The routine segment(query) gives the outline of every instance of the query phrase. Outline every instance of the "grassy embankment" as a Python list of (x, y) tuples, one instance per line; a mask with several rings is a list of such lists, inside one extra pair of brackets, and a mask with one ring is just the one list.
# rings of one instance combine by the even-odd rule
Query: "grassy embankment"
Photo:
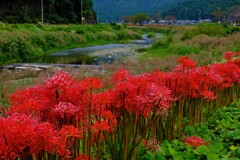
[(113, 25), (54, 25), (47, 25), (19, 24), (0, 24), (0, 65), (5, 64), (17, 62), (22, 62), (29, 61), (30, 59), (42, 56), (42, 55), (67, 49), (78, 47), (95, 45), (102, 44), (117, 42), (125, 42), (131, 39), (135, 39), (140, 38), (140, 34), (131, 30), (130, 30), (123, 26)]
[[(168, 28), (161, 38), (155, 38), (154, 45), (149, 49), (142, 52), (146, 53), (140, 58), (146, 62), (146, 58), (152, 60), (160, 57), (161, 59), (165, 58), (169, 59), (171, 57), (175, 58), (179, 56), (185, 56), (185, 55), (189, 56), (196, 61), (201, 65), (204, 65), (218, 61), (217, 62), (221, 61), (222, 54), (227, 51), (240, 51), (240, 45), (239, 41), (240, 37), (240, 28), (231, 26), (215, 24), (200, 24), (196, 26), (186, 26), (174, 27), (168, 26)], [(162, 27), (163, 29), (167, 27)], [(157, 27), (152, 27), (156, 28), (157, 31)]]

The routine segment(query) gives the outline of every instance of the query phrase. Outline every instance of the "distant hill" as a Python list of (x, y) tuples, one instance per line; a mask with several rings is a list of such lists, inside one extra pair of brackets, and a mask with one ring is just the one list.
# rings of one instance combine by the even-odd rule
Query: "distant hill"
[(115, 22), (119, 21), (120, 18), (125, 15), (133, 15), (139, 13), (147, 13), (151, 15), (157, 12), (157, 13), (161, 13), (167, 9), (168, 8), (177, 6), (180, 2), (184, 2), (186, 0), (93, 0), (94, 8), (97, 13), (97, 17), (100, 22), (110, 22), (114, 21)]
[(234, 9), (234, 8), (238, 8), (238, 13), (240, 17), (240, 7), (239, 9), (240, 4), (240, 0), (185, 0), (185, 2), (179, 3), (178, 6), (174, 6), (163, 12), (162, 13), (163, 16), (172, 15), (173, 15), (179, 19), (196, 19), (194, 20), (202, 19), (206, 19), (210, 18), (213, 19), (215, 13), (215, 17), (217, 16), (221, 17), (229, 15)]
[(97, 13), (97, 17), (100, 22), (118, 22), (122, 16), (127, 15), (133, 15), (137, 13), (146, 13), (152, 16), (155, 12), (159, 13), (164, 17), (171, 15), (175, 16), (178, 19), (196, 19), (194, 20), (202, 19), (213, 18), (213, 13), (220, 15), (224, 13), (229, 11), (234, 6), (240, 5), (240, 0), (93, 0), (94, 8)]

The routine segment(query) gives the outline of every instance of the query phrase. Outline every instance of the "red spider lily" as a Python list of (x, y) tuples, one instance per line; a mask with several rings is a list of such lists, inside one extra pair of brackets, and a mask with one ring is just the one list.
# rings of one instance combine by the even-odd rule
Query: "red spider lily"
[(110, 121), (114, 121), (116, 117), (112, 110), (110, 110), (112, 102), (113, 96), (111, 91), (107, 91), (100, 93), (96, 93), (92, 95), (91, 109), (91, 113), (96, 116), (102, 119)]
[(113, 80), (115, 83), (116, 83), (127, 80), (128, 79), (132, 76), (131, 75), (127, 70), (122, 69), (120, 70), (119, 71), (114, 73)]
[(79, 154), (77, 158), (74, 160), (92, 160), (92, 158), (90, 158), (87, 156), (83, 154)]
[[(69, 150), (71, 146), (76, 139), (80, 139), (82, 137), (82, 133), (80, 133), (79, 129), (78, 129), (75, 127), (71, 125), (65, 126), (67, 125), (63, 125), (59, 132), (59, 134), (65, 139), (62, 139), (62, 143), (67, 145), (67, 146)], [(66, 151), (68, 151), (67, 149)]]
[[(9, 113), (15, 113), (13, 112), (28, 114), (33, 114), (39, 115), (42, 110), (45, 110), (49, 107), (44, 104), (52, 104), (54, 103), (54, 99), (50, 99), (52, 98), (47, 96), (46, 95), (47, 90), (42, 86), (38, 85), (37, 86), (29, 88), (24, 90), (20, 90), (15, 93), (11, 96), (12, 104), (12, 105), (10, 108)], [(27, 100), (26, 98), (27, 96)]]
[(101, 89), (103, 86), (103, 84), (102, 84), (100, 79), (93, 77), (89, 78), (86, 78), (80, 82), (80, 86), (81, 84), (86, 90), (90, 90)]
[(108, 90), (108, 91), (97, 93), (92, 94), (92, 100), (91, 105), (94, 106), (94, 109), (99, 110), (99, 109), (103, 109), (110, 105), (112, 102), (113, 95), (112, 91)]
[[(35, 159), (41, 159), (42, 154), (48, 154), (57, 155), (61, 158), (70, 159), (74, 159), (81, 149), (83, 154), (78, 157), (78, 159), (91, 157), (91, 151), (96, 150), (98, 160), (104, 151), (99, 146), (109, 144), (109, 151), (116, 156), (115, 152), (124, 153), (124, 157), (130, 159), (134, 158), (125, 151), (131, 150), (132, 151), (140, 144), (147, 134), (156, 134), (155, 126), (161, 126), (165, 133), (171, 133), (170, 138), (174, 137), (174, 133), (177, 127), (178, 136), (181, 137), (182, 117), (187, 117), (194, 120), (192, 123), (197, 123), (201, 121), (203, 103), (205, 99), (218, 101), (221, 95), (225, 93), (217, 94), (219, 91), (232, 90), (227, 93), (232, 94), (238, 91), (236, 86), (240, 81), (240, 60), (238, 59), (224, 63), (211, 65), (202, 67), (196, 67), (196, 63), (186, 57), (179, 58), (181, 65), (177, 66), (173, 72), (165, 72), (157, 71), (134, 76), (125, 70), (121, 70), (115, 73), (111, 85), (105, 87), (101, 80), (93, 77), (80, 80), (72, 79), (68, 73), (63, 71), (59, 71), (46, 81), (44, 85), (39, 85), (24, 90), (20, 90), (12, 95), (12, 105), (6, 115), (7, 118), (0, 117), (0, 159), (7, 159), (26, 158), (35, 155)], [(195, 148), (200, 145), (202, 141), (196, 138), (189, 137), (185, 140)], [(123, 142), (122, 148), (111, 147)], [(165, 121), (170, 121), (169, 126), (165, 126)], [(173, 106), (175, 107), (170, 107), (174, 101), (178, 101)], [(140, 141), (136, 141), (138, 137)]]
[(223, 80), (222, 79), (221, 87), (222, 87), (226, 88), (230, 86), (234, 83), (239, 81), (240, 77), (240, 74), (239, 67), (232, 62), (228, 62), (230, 63), (216, 64), (211, 66), (212, 70), (217, 73), (221, 76)]
[(223, 81), (223, 79), (220, 74), (213, 69), (215, 67), (209, 66), (205, 66), (201, 67), (195, 69), (197, 70), (195, 70), (198, 75), (196, 76), (198, 76), (198, 80), (200, 84), (203, 84), (203, 88), (205, 89), (213, 87), (218, 87)]
[[(181, 70), (175, 69), (173, 73), (173, 74), (176, 79), (175, 82), (176, 80), (175, 86), (171, 87), (170, 88), (175, 95), (181, 95), (188, 99), (191, 98), (196, 98), (200, 97), (202, 92), (206, 90), (212, 90), (213, 87), (216, 91), (223, 88), (226, 88), (239, 81), (240, 77), (239, 67), (234, 63), (236, 62), (230, 62), (228, 63), (218, 64), (214, 64), (210, 66), (203, 67), (199, 67), (192, 69), (185, 70)], [(173, 77), (172, 80), (174, 80)]]
[(65, 137), (71, 137), (80, 138), (81, 136), (81, 134), (79, 130), (75, 127), (71, 125), (65, 126), (67, 125), (63, 125), (63, 126), (60, 131), (60, 135), (61, 134)]
[(210, 91), (206, 90), (204, 91), (202, 91), (201, 96), (202, 94), (203, 98), (211, 100), (213, 100), (217, 97), (213, 95), (215, 94), (214, 93)]
[(70, 155), (70, 151), (67, 149), (66, 138), (67, 138), (65, 134), (62, 134), (63, 130), (62, 132), (59, 132), (53, 129), (52, 125), (49, 123), (41, 123), (36, 129), (36, 130), (38, 133), (38, 137), (37, 137), (39, 141), (38, 148), (43, 148), (44, 151), (51, 154), (58, 154), (60, 157), (68, 159)]
[(200, 137), (194, 136), (192, 136), (187, 138), (186, 137), (185, 142), (190, 145), (195, 149), (200, 146), (204, 144), (206, 144)]
[(240, 51), (239, 51), (237, 52), (236, 52), (235, 56), (240, 56)]
[(105, 131), (109, 132), (111, 129), (112, 128), (107, 121), (97, 121), (93, 124), (92, 128), (94, 132)]
[(61, 89), (68, 86), (72, 84), (73, 80), (69, 74), (69, 73), (60, 70), (54, 74), (51, 78), (46, 81), (46, 87), (49, 88), (53, 89), (54, 88), (56, 90)]
[(127, 80), (126, 81), (117, 83), (114, 87), (113, 92), (113, 103), (117, 108), (126, 109), (128, 112), (137, 114), (138, 115), (143, 115), (146, 117), (153, 111), (157, 109), (153, 107), (159, 106), (157, 107), (160, 107), (156, 110), (163, 110), (167, 109), (170, 105), (172, 100), (171, 98), (170, 91), (167, 87), (162, 86), (162, 87), (152, 83), (152, 76), (148, 74), (144, 74), (140, 76), (133, 76)]
[(67, 102), (61, 102), (57, 105), (56, 105), (54, 109), (52, 109), (52, 112), (55, 116), (60, 118), (61, 120), (61, 118), (70, 119), (71, 117), (80, 116), (82, 112), (81, 111), (82, 109), (80, 107), (76, 106), (71, 103)]
[(0, 154), (1, 159), (10, 159), (20, 157), (25, 157), (34, 154), (38, 154), (41, 150), (45, 150), (46, 152), (54, 154), (58, 153), (61, 157), (67, 157), (69, 154), (65, 144), (62, 143), (62, 137), (58, 136), (57, 132), (53, 130), (50, 124), (48, 123), (39, 124), (37, 120), (33, 120), (29, 116), (17, 114), (14, 114), (5, 119), (1, 119), (0, 140), (1, 141), (0, 146), (1, 153)]
[(193, 61), (186, 56), (181, 57), (179, 60), (178, 60), (184, 68), (195, 68), (196, 66), (196, 62)]
[(46, 122), (44, 123), (40, 123), (36, 120), (32, 119), (30, 116), (17, 114), (13, 114), (6, 119), (0, 118), (0, 159), (14, 159), (18, 157), (23, 157), (34, 155), (32, 154), (38, 155), (42, 151), (52, 154), (57, 154), (63, 158), (69, 159), (70, 153), (68, 149), (76, 138), (81, 138), (81, 134), (78, 129), (73, 126), (63, 126), (60, 131), (54, 130), (51, 124)]
[(229, 52), (224, 53), (224, 59), (227, 60), (231, 60), (234, 55), (232, 51), (227, 51)]
[(168, 110), (170, 106), (173, 101), (172, 95), (170, 90), (165, 86), (158, 86), (155, 84), (150, 84), (147, 86), (149, 90), (149, 93), (145, 93), (147, 94), (151, 105), (154, 106), (156, 106), (156, 109), (155, 107), (152, 109), (156, 112), (154, 113), (160, 113), (162, 111), (168, 111)]

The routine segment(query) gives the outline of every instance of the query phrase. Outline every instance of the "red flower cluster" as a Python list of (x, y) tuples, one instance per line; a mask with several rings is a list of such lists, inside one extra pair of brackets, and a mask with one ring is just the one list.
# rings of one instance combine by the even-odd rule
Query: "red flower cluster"
[(179, 60), (178, 60), (184, 68), (195, 68), (196, 66), (196, 62), (193, 61), (186, 56), (181, 57)]
[(239, 52), (235, 52), (237, 53), (234, 55), (239, 56), (240, 56), (240, 51), (237, 51)]
[(79, 154), (78, 157), (77, 156), (75, 160), (92, 160), (92, 159), (86, 156), (87, 155)]
[[(12, 104), (7, 113), (5, 118), (0, 118), (0, 159), (13, 159), (19, 157), (25, 157), (33, 155), (39, 157), (44, 152), (52, 154), (57, 154), (61, 157), (67, 159), (72, 159), (77, 157), (77, 153), (72, 150), (72, 147), (83, 142), (88, 142), (88, 149), (92, 142), (99, 144), (104, 142), (106, 135), (116, 136), (128, 121), (134, 122), (133, 128), (141, 120), (142, 124), (150, 123), (150, 119), (154, 121), (158, 116), (167, 115), (172, 103), (182, 98), (187, 99), (191, 99), (195, 98), (213, 100), (217, 97), (217, 92), (224, 89), (240, 83), (240, 59), (220, 64), (215, 64), (208, 66), (196, 67), (196, 63), (191, 60), (186, 56), (178, 60), (182, 64), (178, 66), (171, 72), (165, 72), (157, 71), (134, 76), (124, 69), (114, 74), (112, 83), (105, 86), (100, 79), (93, 77), (82, 80), (75, 80), (66, 72), (60, 71), (55, 74), (42, 85), (38, 85), (30, 88), (18, 91), (12, 95)], [(197, 138), (191, 137), (185, 141), (195, 147), (200, 145), (203, 142)], [(130, 118), (124, 120), (124, 117), (134, 115)], [(81, 153), (79, 157), (86, 157)], [(74, 140), (78, 139), (78, 143)]]
[(172, 92), (173, 93), (174, 93), (176, 97), (178, 96), (182, 96), (189, 99), (192, 98), (205, 98), (211, 100), (212, 100), (217, 97), (215, 96), (216, 92), (225, 88), (229, 87), (234, 84), (239, 83), (240, 75), (239, 67), (239, 63), (238, 58), (237, 60), (219, 64), (214, 64), (210, 66), (197, 67), (193, 68), (189, 68), (184, 67), (184, 65), (177, 66), (172, 73), (167, 73), (171, 75), (171, 76), (167, 75), (166, 77), (170, 77), (167, 79), (166, 86), (170, 85), (169, 87)]
[(80, 138), (80, 133), (76, 127), (70, 126), (63, 126), (60, 131), (55, 130), (50, 123), (46, 122), (42, 123), (38, 121), (38, 120), (24, 114), (18, 114), (16, 113), (6, 118), (0, 118), (0, 159), (15, 159), (18, 157), (24, 158), (28, 156), (35, 155), (39, 155), (43, 151), (53, 154), (58, 154), (60, 157), (68, 159), (70, 154), (67, 144), (70, 145), (72, 141), (76, 138)]
[(231, 51), (227, 51), (229, 52), (225, 52), (223, 56), (225, 60), (231, 60), (235, 55), (236, 57), (240, 56), (240, 51), (236, 52), (235, 54)]
[(225, 53), (224, 54), (224, 59), (229, 60), (231, 60), (234, 55), (234, 53), (230, 51), (229, 51)]
[(204, 144), (206, 144), (200, 137), (192, 136), (187, 138), (186, 137), (185, 142), (190, 145), (195, 149), (200, 146)]
[[(142, 116), (147, 117), (152, 113), (156, 113), (158, 114), (163, 111), (167, 111), (170, 106), (171, 102), (173, 102), (173, 97), (172, 99), (171, 91), (165, 86), (161, 84), (159, 84), (154, 81), (154, 77), (150, 74), (142, 74), (144, 75), (134, 76), (128, 76), (128, 78), (129, 79), (118, 82), (114, 82), (117, 84), (113, 87), (112, 93), (113, 93), (112, 99), (112, 103), (116, 108), (121, 110), (125, 110), (130, 113), (134, 113), (138, 115), (144, 115)], [(122, 71), (115, 73), (114, 78), (118, 73), (122, 74)]]

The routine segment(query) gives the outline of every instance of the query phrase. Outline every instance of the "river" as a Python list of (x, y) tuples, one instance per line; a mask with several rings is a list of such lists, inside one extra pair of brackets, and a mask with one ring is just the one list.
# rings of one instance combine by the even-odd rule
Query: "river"
[(98, 65), (101, 63), (111, 63), (115, 60), (120, 59), (123, 57), (128, 56), (134, 54), (136, 49), (142, 47), (148, 47), (152, 44), (152, 39), (148, 38), (146, 34), (143, 34), (141, 40), (133, 40), (132, 43), (126, 44), (115, 44), (99, 45), (90, 47), (76, 48), (59, 52), (50, 54), (51, 55), (43, 56), (36, 60), (34, 60), (34, 62), (41, 63), (45, 63), (64, 64), (89, 64)]
[[(148, 38), (146, 34), (144, 34), (140, 40), (133, 40), (131, 43), (127, 44), (115, 44), (99, 45), (90, 47), (76, 48), (59, 52), (50, 54), (51, 55), (44, 56), (34, 60), (28, 63), (23, 63), (11, 64), (5, 67), (5, 68), (12, 69), (17, 69), (32, 68), (36, 69), (46, 67), (50, 65), (52, 66), (67, 65), (98, 65), (102, 63), (106, 63), (110, 64), (114, 61), (116, 60), (120, 60), (124, 57), (129, 56), (136, 54), (136, 48), (150, 47), (152, 43), (152, 39)], [(37, 66), (41, 66), (42, 67), (37, 67)]]

